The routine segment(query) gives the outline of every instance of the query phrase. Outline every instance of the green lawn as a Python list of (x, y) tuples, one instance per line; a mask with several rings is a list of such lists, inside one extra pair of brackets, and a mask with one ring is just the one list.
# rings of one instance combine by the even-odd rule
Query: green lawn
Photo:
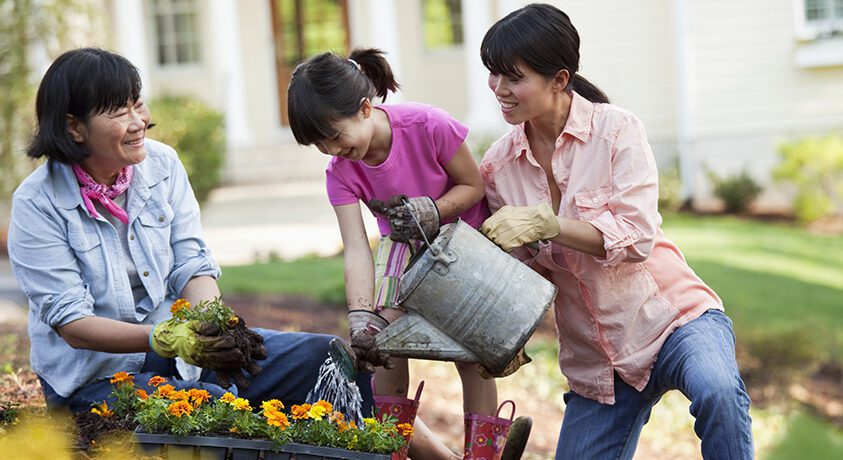
[(343, 260), (339, 257), (322, 258), (316, 257), (308, 257), (289, 262), (277, 261), (243, 266), (223, 267), (223, 276), (219, 280), (221, 293), (268, 294), (291, 294), (304, 295), (327, 303), (345, 304), (345, 298), (343, 274)]

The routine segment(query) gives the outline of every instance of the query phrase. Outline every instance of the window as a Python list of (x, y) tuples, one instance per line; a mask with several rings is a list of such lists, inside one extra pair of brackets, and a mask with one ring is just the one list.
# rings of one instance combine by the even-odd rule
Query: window
[(461, 4), (462, 0), (422, 0), (424, 24), (425, 43), (427, 50), (432, 50), (456, 46), (463, 44), (463, 25)]
[(811, 40), (827, 38), (838, 36), (843, 36), (843, 0), (796, 0), (795, 6), (796, 14), (796, 30), (799, 39)]
[(197, 3), (195, 0), (152, 0), (152, 13), (155, 30), (157, 59), (158, 64), (162, 66), (181, 65), (200, 62)]

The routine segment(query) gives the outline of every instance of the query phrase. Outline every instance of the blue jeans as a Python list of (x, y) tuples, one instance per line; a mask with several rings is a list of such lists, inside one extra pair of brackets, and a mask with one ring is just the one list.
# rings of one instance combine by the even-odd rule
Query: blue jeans
[[(154, 390), (146, 384), (155, 374), (166, 378), (177, 390), (190, 388), (205, 389), (216, 398), (229, 391), (236, 395), (250, 400), (253, 404), (273, 398), (281, 400), (287, 406), (304, 403), (308, 393), (316, 383), (319, 368), (328, 356), (328, 344), (334, 336), (319, 334), (283, 332), (264, 329), (254, 329), (263, 336), (268, 353), (267, 359), (258, 362), (262, 367), (262, 371), (249, 379), (249, 388), (240, 390), (235, 386), (225, 389), (217, 385), (214, 372), (204, 371), (198, 381), (184, 381), (178, 374), (174, 359), (162, 358), (154, 353), (147, 353), (146, 360), (140, 373), (134, 375), (135, 386), (150, 392)], [(64, 408), (77, 412), (90, 410), (91, 403), (109, 399), (112, 387), (108, 380), (100, 380), (80, 388), (67, 398), (59, 395), (41, 378), (42, 385), (48, 409)], [(356, 382), (363, 398), (362, 413), (366, 416), (372, 413), (371, 374), (359, 373)]]
[(737, 367), (735, 356), (735, 340), (731, 320), (720, 310), (708, 310), (703, 315), (679, 328), (670, 335), (660, 351), (645, 389), (640, 393), (615, 375), (615, 405), (601, 404), (572, 392), (564, 394), (566, 406), (555, 459), (632, 459), (642, 428), (648, 421), (653, 407), (668, 390), (678, 389), (691, 401), (690, 412), (695, 418), (694, 430), (700, 439), (703, 457), (707, 459), (753, 459), (754, 452), (749, 411), (750, 401)]

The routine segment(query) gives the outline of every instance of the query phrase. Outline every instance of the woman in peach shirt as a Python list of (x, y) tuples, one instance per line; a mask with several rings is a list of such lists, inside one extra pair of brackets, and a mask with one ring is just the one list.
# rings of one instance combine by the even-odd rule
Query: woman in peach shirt
[(660, 397), (670, 389), (680, 389), (691, 401), (690, 409), (705, 458), (751, 458), (753, 454), (749, 400), (736, 364), (732, 326), (717, 295), (688, 267), (680, 250), (663, 235), (657, 204), (657, 170), (643, 125), (632, 113), (611, 104), (602, 91), (579, 75), (579, 35), (566, 14), (551, 5), (532, 4), (508, 14), (489, 29), (481, 45), (481, 58), (490, 72), (488, 83), (500, 104), (501, 114), (514, 129), (491, 146), (481, 165), (489, 204), (494, 215), (485, 222), (481, 230), (503, 248), (530, 264), (559, 288), (554, 310), (559, 341), (559, 364), (570, 384), (556, 458), (632, 458), (642, 428)]

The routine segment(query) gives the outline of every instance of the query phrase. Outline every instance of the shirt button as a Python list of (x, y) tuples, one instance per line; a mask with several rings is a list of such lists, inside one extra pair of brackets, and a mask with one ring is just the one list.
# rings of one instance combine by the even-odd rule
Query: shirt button
[(592, 202), (596, 204), (597, 203), (599, 202), (598, 198), (594, 197), (596, 198), (592, 198)]
[(129, 238), (129, 239), (133, 241), (135, 238), (135, 236), (134, 235), (130, 235)]
[(160, 222), (164, 222), (165, 218), (163, 216), (159, 216), (158, 221)]
[(149, 272), (148, 271), (144, 271), (143, 274), (144, 277), (148, 277), (149, 276)]

